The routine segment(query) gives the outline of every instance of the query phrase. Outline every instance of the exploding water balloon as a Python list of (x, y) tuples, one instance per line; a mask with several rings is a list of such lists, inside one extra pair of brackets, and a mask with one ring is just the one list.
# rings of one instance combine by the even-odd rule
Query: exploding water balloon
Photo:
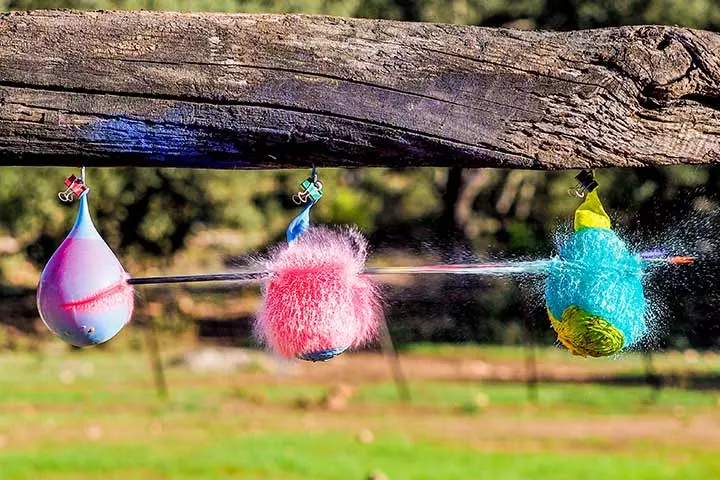
[(630, 254), (625, 242), (610, 229), (610, 219), (604, 210), (594, 189), (575, 213), (575, 231), (560, 249), (559, 260), (550, 267), (546, 284), (546, 299), (548, 314), (560, 342), (576, 355), (597, 357), (611, 355), (639, 341), (647, 331), (646, 319), (647, 305), (642, 282), (644, 258)]
[(355, 229), (336, 230), (310, 227), (310, 209), (324, 195), (315, 168), (310, 175), (301, 185), (301, 190), (292, 199), (298, 204), (306, 203), (305, 207), (292, 221), (287, 230), (287, 245), (274, 251), (267, 266), (269, 276), (264, 284), (262, 307), (255, 324), (256, 336), (280, 356), (311, 361), (326, 361), (340, 355), (349, 348), (361, 346), (376, 335), (381, 311), (378, 289), (370, 278), (362, 274), (367, 256), (367, 240)]
[(350, 348), (361, 346), (376, 336), (381, 310), (378, 289), (369, 276), (362, 275), (367, 252), (367, 242), (360, 233), (353, 229), (333, 230), (323, 227), (311, 227), (290, 244), (279, 248), (272, 255), (268, 263), (270, 274), (263, 287), (263, 304), (256, 323), (256, 335), (279, 355), (288, 358), (296, 357), (304, 360), (317, 361), (328, 360)]
[(89, 214), (87, 194), (80, 196), (79, 212), (73, 228), (46, 265), (42, 273), (37, 292), (37, 304), (42, 320), (51, 331), (65, 341), (76, 346), (87, 346), (103, 343), (115, 336), (127, 323), (132, 315), (134, 299), (133, 287), (127, 283), (128, 275), (112, 251), (98, 233)]

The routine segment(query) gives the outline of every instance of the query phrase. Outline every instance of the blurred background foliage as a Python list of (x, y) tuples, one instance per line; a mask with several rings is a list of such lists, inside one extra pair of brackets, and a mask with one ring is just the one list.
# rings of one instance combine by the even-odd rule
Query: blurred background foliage
[[(322, 169), (321, 176), (327, 194), (314, 210), (316, 223), (355, 223), (372, 239), (375, 263), (405, 263), (427, 261), (473, 261), (479, 258), (536, 257), (552, 255), (555, 232), (567, 228), (579, 199), (568, 194), (575, 172), (545, 172), (457, 169)], [(307, 172), (291, 171), (254, 172), (116, 168), (88, 170), (93, 214), (100, 231), (134, 275), (218, 270), (238, 263), (282, 239), (285, 227), (298, 209), (290, 199)], [(709, 0), (483, 0), (97, 0), (0, 0), (0, 10), (47, 8), (144, 9), (196, 11), (310, 13), (532, 29), (573, 29), (645, 23), (677, 24), (715, 30), (720, 24), (720, 2)], [(533, 338), (544, 342), (554, 339), (541, 304), (541, 286), (535, 283), (477, 279), (433, 279), (388, 288), (388, 313), (396, 339), (522, 343)], [(717, 202), (720, 179), (718, 167), (685, 167), (606, 171), (598, 173), (607, 207), (623, 232), (647, 246), (655, 246), (650, 239), (680, 248), (700, 237), (713, 240), (716, 235)], [(0, 282), (5, 292), (34, 288), (41, 268), (67, 232), (75, 216), (75, 205), (63, 205), (55, 196), (71, 168), (0, 168)], [(712, 347), (720, 342), (720, 331), (713, 319), (715, 279), (709, 266), (672, 281), (657, 281), (658, 298), (663, 307), (664, 334), (654, 341), (662, 345)], [(20, 314), (0, 310), (6, 320)]]
[(490, 26), (506, 26), (562, 30), (647, 23), (674, 24), (697, 28), (714, 29), (720, 22), (720, 4), (714, 0), (458, 0), (0, 0), (0, 9), (14, 10), (54, 8), (103, 9), (122, 9), (262, 13), (298, 13), (321, 14), (414, 21), (438, 22)]

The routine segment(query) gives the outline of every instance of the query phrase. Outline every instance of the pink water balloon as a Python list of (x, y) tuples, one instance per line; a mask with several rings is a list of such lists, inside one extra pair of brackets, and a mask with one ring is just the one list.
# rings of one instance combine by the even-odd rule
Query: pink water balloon
[(115, 336), (129, 321), (133, 312), (134, 296), (133, 288), (127, 283), (128, 275), (112, 251), (98, 233), (89, 214), (87, 194), (81, 196), (78, 215), (73, 228), (49, 261), (42, 272), (37, 292), (37, 305), (43, 322), (56, 335), (66, 342), (76, 346), (88, 346), (103, 343)]

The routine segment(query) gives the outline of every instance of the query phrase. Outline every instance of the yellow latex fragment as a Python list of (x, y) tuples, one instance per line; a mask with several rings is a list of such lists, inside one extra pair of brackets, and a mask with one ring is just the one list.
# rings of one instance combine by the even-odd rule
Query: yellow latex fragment
[(618, 352), (623, 348), (625, 341), (624, 335), (616, 328), (606, 320), (583, 310), (576, 305), (572, 305), (564, 311), (560, 321), (556, 320), (548, 308), (548, 315), (561, 343), (573, 354), (584, 357), (602, 357), (612, 355)]
[(587, 194), (584, 202), (576, 209), (574, 219), (574, 229), (577, 231), (583, 228), (592, 228), (611, 229), (611, 222), (609, 216), (605, 211), (597, 193), (597, 188)]

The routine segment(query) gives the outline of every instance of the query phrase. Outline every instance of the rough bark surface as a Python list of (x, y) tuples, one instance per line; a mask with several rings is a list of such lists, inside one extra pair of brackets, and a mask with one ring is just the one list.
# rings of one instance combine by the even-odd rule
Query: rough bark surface
[(644, 26), (558, 33), (310, 16), (45, 11), (0, 14), (0, 165), (122, 165), (227, 168), (277, 168), (299, 166), (399, 166), (422, 165), (530, 168), (541, 169), (715, 163), (720, 155), (720, 34), (672, 27)]

